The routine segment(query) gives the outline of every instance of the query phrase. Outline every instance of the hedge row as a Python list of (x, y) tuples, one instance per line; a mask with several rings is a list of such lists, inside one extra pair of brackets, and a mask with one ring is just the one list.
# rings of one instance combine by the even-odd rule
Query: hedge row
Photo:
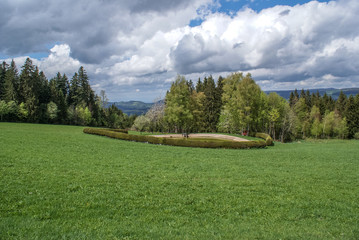
[(120, 129), (106, 129), (111, 131), (118, 132), (128, 134), (128, 130)]
[(199, 141), (183, 138), (165, 138), (149, 136), (141, 135), (133, 135), (115, 131), (108, 129), (85, 128), (83, 131), (84, 133), (110, 137), (111, 138), (126, 140), (130, 141), (143, 142), (154, 144), (168, 145), (175, 146), (191, 147), (212, 148), (230, 148), (234, 149), (257, 148), (262, 148), (267, 146), (267, 143), (264, 141), (257, 141), (235, 142), (225, 141), (221, 142), (215, 141)]
[(272, 146), (273, 144), (273, 140), (269, 134), (263, 133), (257, 133), (256, 132), (255, 137), (264, 139), (266, 141), (266, 145), (268, 146)]

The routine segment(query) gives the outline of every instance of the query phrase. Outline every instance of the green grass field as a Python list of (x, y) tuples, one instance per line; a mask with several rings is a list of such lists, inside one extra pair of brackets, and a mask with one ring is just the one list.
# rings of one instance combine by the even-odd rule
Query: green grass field
[(359, 239), (359, 141), (307, 141), (299, 143), (280, 144), (264, 149), (238, 150), (189, 148), (154, 145), (118, 140), (82, 133), (83, 127), (6, 123), (0, 123), (0, 239)]

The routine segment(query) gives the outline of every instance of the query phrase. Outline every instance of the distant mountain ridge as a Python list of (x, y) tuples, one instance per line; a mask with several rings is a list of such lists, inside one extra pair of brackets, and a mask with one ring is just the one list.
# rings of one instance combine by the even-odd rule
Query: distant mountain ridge
[(111, 106), (113, 104), (119, 109), (123, 111), (125, 114), (130, 115), (140, 115), (144, 114), (152, 107), (153, 103), (145, 103), (141, 101), (122, 101), (120, 102), (108, 102), (107, 106)]
[[(337, 99), (339, 96), (341, 90), (342, 92), (348, 96), (352, 95), (354, 96), (359, 93), (359, 88), (345, 88), (341, 89), (329, 88), (326, 88), (322, 89), (308, 89), (311, 95), (313, 92), (314, 94), (318, 91), (321, 96), (322, 96), (326, 93), (327, 95), (332, 97), (333, 99)], [(272, 92), (276, 92), (279, 95), (287, 100), (289, 99), (290, 95), (290, 93), (294, 91), (295, 90), (273, 90), (269, 91), (263, 91), (268, 94)], [(299, 95), (302, 89), (296, 89)], [(307, 89), (305, 89), (303, 90), (307, 91)]]
[[(152, 107), (154, 103), (145, 103), (141, 101), (123, 101), (119, 102), (110, 102), (106, 105), (110, 107), (114, 103), (116, 107), (121, 110), (128, 115), (140, 115), (144, 114)], [(331, 88), (328, 88), (324, 89), (308, 89), (309, 90), (311, 94), (316, 92), (319, 91), (319, 93), (322, 97), (326, 92), (327, 95), (333, 97), (331, 98), (337, 99), (341, 91), (348, 96), (351, 95), (355, 95), (359, 93), (359, 88), (349, 88), (339, 89)], [(272, 92), (275, 92), (282, 97), (288, 100), (290, 96), (290, 93), (294, 91), (295, 90), (275, 90), (271, 91), (263, 91), (268, 94)], [(298, 93), (299, 95), (301, 91), (301, 89), (297, 89)], [(307, 91), (307, 88), (303, 90)]]

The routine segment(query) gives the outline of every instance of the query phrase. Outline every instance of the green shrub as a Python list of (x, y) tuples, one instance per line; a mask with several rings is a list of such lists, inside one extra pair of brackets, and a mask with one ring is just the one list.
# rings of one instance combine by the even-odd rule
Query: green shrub
[(98, 135), (102, 136), (106, 136), (112, 138), (124, 140), (140, 142), (144, 142), (154, 144), (168, 145), (175, 146), (191, 147), (210, 148), (230, 148), (235, 149), (258, 148), (262, 148), (266, 147), (269, 140), (263, 141), (248, 141), (244, 142), (226, 141), (213, 141), (207, 140), (203, 141), (193, 140), (185, 138), (165, 138), (157, 137), (142, 135), (134, 135), (128, 134), (121, 132), (116, 131), (112, 131), (112, 129), (102, 129), (90, 128), (86, 128), (82, 131), (85, 133)]
[(128, 130), (122, 129), (108, 129), (111, 131), (123, 133), (128, 134)]
[(257, 133), (256, 132), (255, 137), (261, 138), (265, 140), (267, 146), (272, 146), (273, 144), (273, 140), (269, 134), (263, 133)]
[(357, 132), (354, 134), (354, 138), (358, 140), (359, 140), (359, 132)]

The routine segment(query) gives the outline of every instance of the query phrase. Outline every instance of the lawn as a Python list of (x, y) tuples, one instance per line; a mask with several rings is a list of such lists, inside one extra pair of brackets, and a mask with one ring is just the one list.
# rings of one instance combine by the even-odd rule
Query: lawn
[[(132, 130), (128, 131), (129, 134), (138, 135), (158, 135), (173, 134), (177, 134), (175, 133), (169, 133), (153, 132), (147, 132), (131, 131)], [(254, 137), (239, 135), (241, 134), (236, 134), (222, 133), (218, 133), (220, 134), (232, 136), (238, 137), (253, 141), (263, 140), (264, 139)], [(214, 134), (218, 134), (216, 133), (211, 133)], [(212, 137), (211, 139), (213, 139)]]
[(83, 127), (27, 124), (0, 123), (0, 239), (359, 239), (359, 141), (328, 140), (324, 141), (306, 141), (288, 144), (277, 144), (266, 149), (236, 150), (187, 148), (155, 145), (118, 140), (82, 133)]

